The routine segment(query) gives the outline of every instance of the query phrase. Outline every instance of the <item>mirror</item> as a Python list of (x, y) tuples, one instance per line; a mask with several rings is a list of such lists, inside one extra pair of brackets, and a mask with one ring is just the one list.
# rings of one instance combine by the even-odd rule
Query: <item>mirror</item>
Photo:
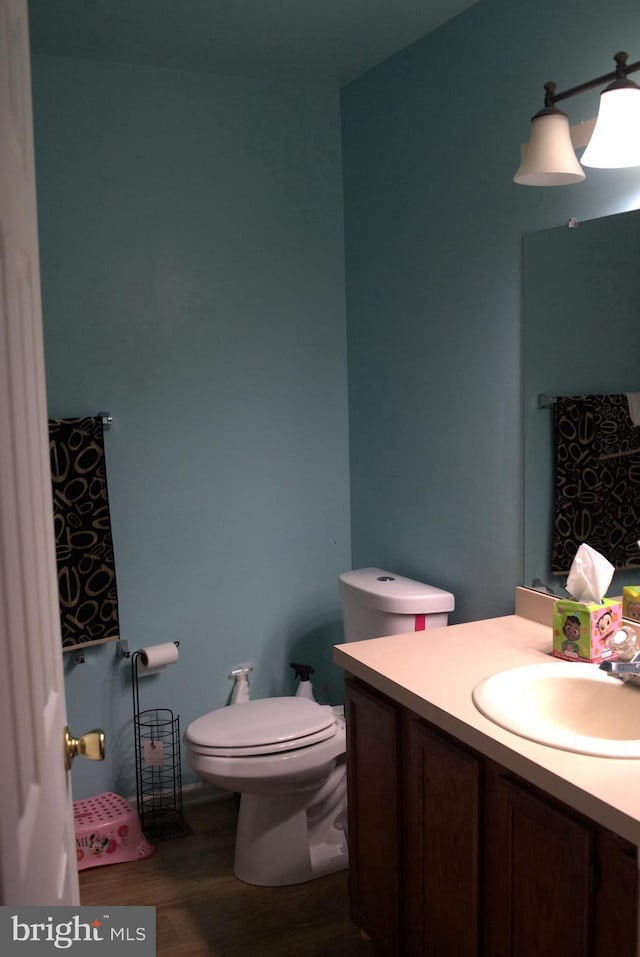
[[(548, 588), (563, 596), (566, 575), (551, 575), (551, 563), (554, 486), (553, 404), (539, 398), (547, 397), (640, 391), (640, 350), (638, 346), (640, 299), (640, 210), (525, 235), (524, 239), (524, 314), (522, 339), (523, 373), (524, 485), (524, 585)], [(617, 571), (608, 594), (620, 594), (624, 584), (638, 584), (640, 577), (637, 571)]]

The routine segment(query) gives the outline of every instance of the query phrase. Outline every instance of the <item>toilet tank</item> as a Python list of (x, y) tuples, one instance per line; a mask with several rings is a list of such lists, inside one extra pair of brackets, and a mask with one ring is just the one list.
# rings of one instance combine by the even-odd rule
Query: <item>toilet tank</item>
[(345, 641), (354, 641), (383, 636), (403, 634), (443, 627), (448, 624), (448, 613), (454, 609), (455, 603), (453, 594), (436, 587), (373, 567), (347, 571), (339, 576), (339, 587), (342, 599)]

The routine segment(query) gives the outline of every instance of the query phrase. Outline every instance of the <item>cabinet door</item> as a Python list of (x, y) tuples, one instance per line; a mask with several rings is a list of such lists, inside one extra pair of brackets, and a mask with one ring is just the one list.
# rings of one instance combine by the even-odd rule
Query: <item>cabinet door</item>
[(480, 763), (477, 757), (448, 739), (417, 718), (406, 715), (405, 810), (407, 825), (405, 834), (407, 875), (405, 895), (406, 953), (409, 957), (476, 957), (478, 949), (478, 865)]
[(596, 833), (596, 890), (593, 951), (594, 957), (621, 957), (637, 954), (638, 892), (638, 877), (637, 848), (609, 831), (599, 828)]
[(591, 911), (593, 833), (591, 828), (526, 790), (490, 765), (486, 775), (484, 882), (483, 906), (484, 928), (484, 952), (492, 957), (590, 957), (589, 939), (593, 915)]
[(357, 682), (347, 678), (345, 706), (347, 737), (349, 884), (351, 915), (355, 923), (369, 935), (376, 946), (376, 953), (391, 957), (400, 954), (400, 713), (398, 707), (387, 699), (367, 690)]

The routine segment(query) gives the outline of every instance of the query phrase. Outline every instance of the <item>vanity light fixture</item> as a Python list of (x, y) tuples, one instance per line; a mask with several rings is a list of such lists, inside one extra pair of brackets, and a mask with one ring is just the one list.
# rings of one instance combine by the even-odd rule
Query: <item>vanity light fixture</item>
[[(557, 85), (552, 82), (545, 83), (544, 108), (533, 116), (529, 142), (523, 147), (521, 164), (513, 178), (517, 184), (535, 186), (550, 186), (565, 185), (581, 181), (586, 177), (582, 166), (604, 168), (622, 168), (640, 166), (640, 87), (627, 77), (640, 69), (640, 61), (627, 65), (628, 53), (620, 52), (615, 55), (616, 68), (613, 72), (585, 82), (564, 91), (557, 92)], [(580, 164), (577, 159), (572, 142), (568, 115), (555, 106), (558, 102), (607, 83), (600, 97), (600, 105), (596, 124)]]

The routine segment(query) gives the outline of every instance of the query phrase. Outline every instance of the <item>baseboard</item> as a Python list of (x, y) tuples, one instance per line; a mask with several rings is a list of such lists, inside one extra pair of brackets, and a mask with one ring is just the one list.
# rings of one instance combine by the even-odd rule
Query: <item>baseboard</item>
[[(183, 785), (181, 790), (183, 806), (191, 806), (207, 802), (227, 799), (231, 797), (231, 792), (216, 787), (205, 782), (197, 782), (186, 785)], [(126, 798), (135, 809), (137, 806), (137, 796), (134, 794)]]
[(206, 782), (196, 782), (182, 787), (183, 806), (188, 806), (213, 801), (227, 799), (231, 798), (231, 793)]

